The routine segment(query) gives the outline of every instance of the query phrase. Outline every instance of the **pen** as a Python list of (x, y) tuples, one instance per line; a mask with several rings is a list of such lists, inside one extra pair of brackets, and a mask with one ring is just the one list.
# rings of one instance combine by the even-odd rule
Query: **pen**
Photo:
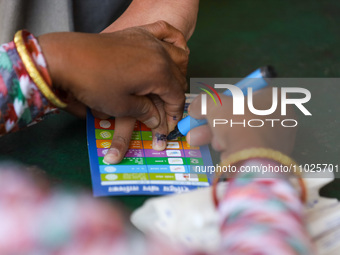
[[(247, 95), (248, 88), (252, 88), (254, 92), (261, 89), (268, 85), (268, 79), (276, 77), (276, 72), (272, 66), (266, 66), (259, 68), (240, 81), (234, 85), (241, 89), (244, 95)], [(187, 135), (190, 130), (199, 126), (204, 125), (207, 123), (206, 119), (195, 119), (189, 116), (188, 116), (181, 120), (180, 120), (174, 130), (170, 132), (170, 133), (167, 137), (168, 140), (172, 140), (178, 137)], [(223, 94), (228, 96), (232, 96), (230, 90), (226, 90)]]

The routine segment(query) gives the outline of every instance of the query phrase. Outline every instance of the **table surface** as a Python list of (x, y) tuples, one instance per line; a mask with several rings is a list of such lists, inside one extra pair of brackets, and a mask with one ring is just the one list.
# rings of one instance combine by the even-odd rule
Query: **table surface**
[[(199, 16), (196, 31), (189, 43), (191, 50), (188, 77), (242, 77), (258, 67), (268, 64), (274, 65), (281, 77), (340, 77), (340, 62), (337, 57), (340, 53), (340, 2), (311, 0), (299, 1), (242, 0), (214, 1), (201, 1)], [(45, 121), (26, 129), (0, 138), (0, 159), (14, 161), (36, 166), (45, 170), (47, 176), (54, 183), (91, 188), (91, 184), (86, 135), (86, 121), (78, 119), (66, 113), (62, 113), (48, 117)], [(339, 122), (340, 110), (339, 103), (340, 85), (323, 87), (315, 84), (309, 87), (313, 97), (308, 106), (313, 115), (312, 119), (302, 119), (293, 156), (300, 163), (339, 163), (340, 149), (340, 127)], [(147, 196), (134, 197), (113, 197), (131, 209), (143, 204)], [(340, 198), (340, 181), (336, 180), (322, 190), (322, 194)], [(316, 100), (313, 95), (318, 95)]]

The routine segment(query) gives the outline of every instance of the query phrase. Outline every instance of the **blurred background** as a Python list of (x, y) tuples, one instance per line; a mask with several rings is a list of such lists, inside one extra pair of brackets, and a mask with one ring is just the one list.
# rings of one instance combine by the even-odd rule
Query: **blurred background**
[(195, 33), (189, 42), (191, 52), (188, 76), (194, 77), (242, 77), (250, 71), (266, 63), (273, 64), (281, 77), (339, 77), (340, 69), (339, 57), (340, 53), (340, 2), (335, 0), (303, 0), (299, 1), (287, 0), (208, 0), (202, 0), (200, 4), (200, 9)]

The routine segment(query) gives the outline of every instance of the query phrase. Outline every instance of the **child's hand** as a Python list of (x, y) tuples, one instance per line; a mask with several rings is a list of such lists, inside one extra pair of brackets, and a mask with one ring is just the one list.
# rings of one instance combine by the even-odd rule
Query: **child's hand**
[[(271, 122), (264, 119), (295, 119), (295, 114), (292, 107), (287, 107), (287, 116), (281, 116), (279, 109), (272, 114), (267, 116), (259, 116), (252, 113), (245, 106), (245, 115), (232, 115), (232, 97), (227, 96), (220, 94), (222, 102), (222, 106), (219, 105), (215, 106), (212, 100), (207, 99), (207, 116), (201, 116), (201, 97), (197, 97), (191, 104), (189, 108), (189, 115), (197, 119), (207, 118), (209, 124), (198, 127), (190, 131), (187, 136), (187, 140), (190, 145), (196, 146), (211, 143), (214, 149), (221, 152), (221, 160), (225, 159), (228, 155), (246, 148), (259, 147), (271, 148), (282, 152), (286, 154), (290, 154), (293, 148), (296, 132), (296, 128), (292, 127), (283, 127), (280, 121), (275, 121), (273, 128)], [(270, 87), (254, 93), (254, 107), (257, 109), (269, 109), (272, 103), (272, 89)], [(261, 127), (249, 127), (247, 123), (251, 119), (263, 120), (265, 124)], [(228, 124), (220, 124), (213, 126), (214, 119), (223, 119), (228, 120)], [(243, 127), (243, 124), (236, 124), (231, 127), (230, 122), (231, 118), (235, 122), (239, 123), (245, 121), (246, 127)], [(254, 122), (253, 125), (259, 125), (259, 122)]]
[(150, 94), (159, 96), (164, 105), (163, 110), (169, 118), (181, 118), (185, 98), (184, 93), (187, 87), (186, 80), (182, 70), (174, 63), (173, 58), (182, 59), (183, 62), (187, 61), (188, 55), (187, 50), (172, 46), (172, 56), (170, 56), (160, 40), (168, 38), (169, 42), (185, 42), (183, 35), (177, 30), (163, 22), (158, 22), (145, 26), (132, 28), (108, 34), (57, 33), (43, 35), (39, 37), (39, 42), (45, 55), (54, 86), (67, 92), (78, 101), (96, 111), (111, 116), (128, 116), (136, 118), (151, 128), (157, 128), (161, 123), (160, 114), (155, 105), (149, 97)]

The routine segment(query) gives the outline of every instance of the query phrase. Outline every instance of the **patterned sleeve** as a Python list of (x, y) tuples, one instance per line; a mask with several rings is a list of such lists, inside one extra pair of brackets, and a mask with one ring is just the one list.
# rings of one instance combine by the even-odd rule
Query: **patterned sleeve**
[[(14, 42), (11, 42), (0, 46), (0, 136), (7, 133), (16, 131), (32, 123), (39, 121), (44, 114), (54, 109), (44, 96), (41, 93), (28, 74), (17, 52)], [(32, 36), (28, 38), (27, 45), (31, 55), (43, 77), (48, 77), (45, 61), (38, 44), (35, 38)]]
[[(303, 220), (303, 206), (296, 191), (289, 182), (278, 177), (274, 178), (262, 178), (251, 173), (244, 173), (231, 180), (227, 191), (219, 205), (219, 211), (221, 223), (221, 233), (223, 241), (223, 245), (221, 248), (221, 254), (241, 254), (245, 255), (252, 254), (280, 254), (284, 255), (293, 254), (301, 254), (310, 255), (314, 254), (310, 240), (305, 228)], [(248, 160), (245, 164), (253, 166), (256, 165), (261, 166), (264, 162), (261, 160)], [(277, 163), (271, 161), (272, 166)]]

